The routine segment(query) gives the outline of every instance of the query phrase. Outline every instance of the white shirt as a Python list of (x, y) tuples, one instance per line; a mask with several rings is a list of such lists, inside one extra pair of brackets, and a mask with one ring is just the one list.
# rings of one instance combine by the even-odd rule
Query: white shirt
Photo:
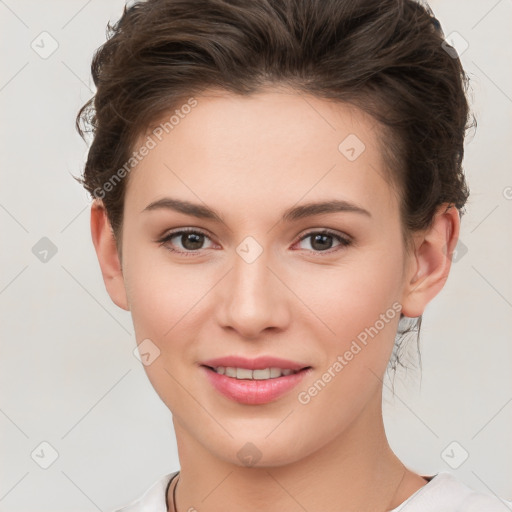
[[(389, 512), (512, 512), (512, 501), (506, 501), (489, 494), (475, 491), (460, 481), (453, 475), (445, 470), (433, 476), (430, 481), (412, 495), (400, 505)], [(166, 493), (168, 485), (171, 479), (178, 472), (173, 472), (163, 476), (152, 485), (141, 497), (122, 508), (112, 512), (168, 512), (166, 505)]]

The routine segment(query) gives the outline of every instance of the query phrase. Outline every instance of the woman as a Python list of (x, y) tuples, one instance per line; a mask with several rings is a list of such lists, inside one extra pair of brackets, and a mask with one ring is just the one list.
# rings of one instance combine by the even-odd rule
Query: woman
[(503, 511), (504, 503), (493, 496), (474, 492), (447, 472), (423, 477), (405, 467), (389, 446), (382, 421), (382, 379), (388, 365), (395, 365), (402, 337), (394, 340), (410, 319), (416, 319), (418, 329), (425, 306), (440, 292), (447, 278), (468, 193), (462, 168), (464, 135), (470, 119), (464, 70), (429, 9), (411, 0), (182, 0), (150, 0), (129, 6), (93, 59), (92, 72), (98, 93), (80, 111), (77, 121), (90, 126), (94, 136), (81, 182), (92, 196), (91, 231), (106, 287), (115, 304), (131, 312), (141, 359), (154, 389), (173, 414), (181, 471), (166, 475), (123, 511), (376, 511)]

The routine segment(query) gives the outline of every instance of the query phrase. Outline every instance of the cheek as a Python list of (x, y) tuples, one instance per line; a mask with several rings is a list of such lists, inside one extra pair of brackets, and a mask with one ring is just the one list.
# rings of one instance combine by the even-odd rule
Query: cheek
[(321, 268), (315, 271), (301, 272), (307, 277), (300, 280), (295, 280), (297, 293), (311, 310), (318, 314), (319, 319), (324, 321), (337, 338), (353, 337), (365, 328), (375, 323), (382, 315), (389, 311), (393, 318), (397, 308), (396, 303), (400, 297), (402, 273), (401, 261), (398, 253), (386, 255), (384, 250), (356, 254), (336, 266)]
[[(320, 348), (324, 353), (322, 363), (300, 388), (297, 397), (304, 420), (322, 431), (326, 439), (344, 425), (348, 425), (364, 408), (381, 387), (381, 381), (390, 357), (400, 316), (400, 305), (397, 292), (397, 281), (401, 267), (379, 257), (380, 264), (375, 271), (370, 264), (365, 272), (355, 272), (354, 268), (344, 271), (337, 269), (330, 278), (317, 283), (316, 290), (322, 289), (322, 293), (317, 292), (312, 296), (313, 310), (320, 312), (319, 317), (335, 333), (325, 339)], [(317, 332), (325, 331), (324, 325), (318, 322)], [(316, 418), (323, 418), (320, 427)], [(330, 411), (327, 419), (324, 411)]]
[(154, 338), (163, 342), (167, 336), (172, 336), (173, 329), (182, 321), (189, 325), (194, 314), (194, 307), (212, 286), (208, 279), (208, 274), (205, 270), (200, 271), (199, 266), (186, 264), (180, 265), (173, 262), (166, 256), (164, 248), (143, 248), (131, 247), (127, 243), (126, 260), (124, 271), (125, 286), (130, 304), (130, 309), (138, 341), (144, 338)]
[(303, 283), (298, 295), (306, 297), (309, 308), (316, 313), (320, 320), (309, 324), (317, 340), (323, 340), (321, 348), (324, 354), (319, 372), (331, 372), (324, 376), (330, 390), (325, 392), (324, 397), (337, 395), (357, 390), (360, 397), (374, 391), (379, 382), (375, 375), (382, 376), (388, 363), (393, 347), (400, 316), (400, 282), (402, 270), (399, 252), (377, 250), (368, 252), (342, 266), (328, 268), (326, 272), (313, 274)]
[(187, 403), (178, 383), (186, 381), (186, 375), (182, 374), (180, 361), (191, 360), (193, 347), (189, 340), (195, 338), (195, 330), (199, 330), (203, 323), (196, 317), (200, 312), (201, 299), (211, 287), (203, 271), (200, 280), (198, 268), (193, 265), (175, 265), (160, 254), (156, 257), (153, 251), (134, 248), (129, 252), (124, 272), (125, 284), (130, 303), (130, 308), (137, 344), (149, 339), (152, 343), (144, 342), (156, 356), (150, 363), (144, 365), (144, 369), (153, 387), (162, 400), (173, 411), (186, 409)]

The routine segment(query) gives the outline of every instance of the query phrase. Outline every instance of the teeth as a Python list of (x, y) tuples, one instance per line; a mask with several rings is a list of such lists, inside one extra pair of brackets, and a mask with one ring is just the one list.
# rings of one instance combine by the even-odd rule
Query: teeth
[(251, 379), (253, 375), (253, 371), (249, 369), (240, 368), (236, 368), (236, 378), (239, 379)]
[(229, 377), (237, 377), (237, 373), (236, 368), (230, 367), (226, 367), (225, 370), (225, 375)]
[(289, 375), (297, 372), (290, 369), (283, 369), (274, 367), (270, 368), (253, 370), (244, 368), (226, 367), (220, 366), (213, 369), (219, 374), (243, 380), (251, 379), (252, 380), (264, 380)]

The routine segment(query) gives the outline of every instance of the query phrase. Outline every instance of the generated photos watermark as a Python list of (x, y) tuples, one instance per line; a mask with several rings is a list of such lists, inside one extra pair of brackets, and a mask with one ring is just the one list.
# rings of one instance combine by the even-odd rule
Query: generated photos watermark
[(133, 151), (132, 156), (126, 161), (124, 165), (115, 172), (101, 187), (97, 187), (93, 192), (94, 197), (98, 199), (104, 199), (107, 193), (111, 192), (130, 172), (133, 168), (147, 156), (151, 150), (155, 148), (162, 140), (165, 134), (169, 134), (192, 110), (198, 103), (196, 99), (192, 97), (179, 108), (175, 110), (173, 115), (153, 129), (150, 135), (147, 135), (145, 141), (137, 150)]
[(391, 307), (387, 309), (385, 313), (381, 313), (378, 320), (371, 326), (366, 328), (357, 335), (356, 339), (352, 340), (350, 347), (342, 355), (338, 355), (336, 359), (321, 376), (307, 390), (301, 391), (298, 395), (298, 399), (299, 403), (306, 405), (326, 387), (354, 358), (358, 354), (367, 346), (370, 337), (372, 340), (388, 323), (401, 313), (402, 307), (399, 302), (394, 302)]

